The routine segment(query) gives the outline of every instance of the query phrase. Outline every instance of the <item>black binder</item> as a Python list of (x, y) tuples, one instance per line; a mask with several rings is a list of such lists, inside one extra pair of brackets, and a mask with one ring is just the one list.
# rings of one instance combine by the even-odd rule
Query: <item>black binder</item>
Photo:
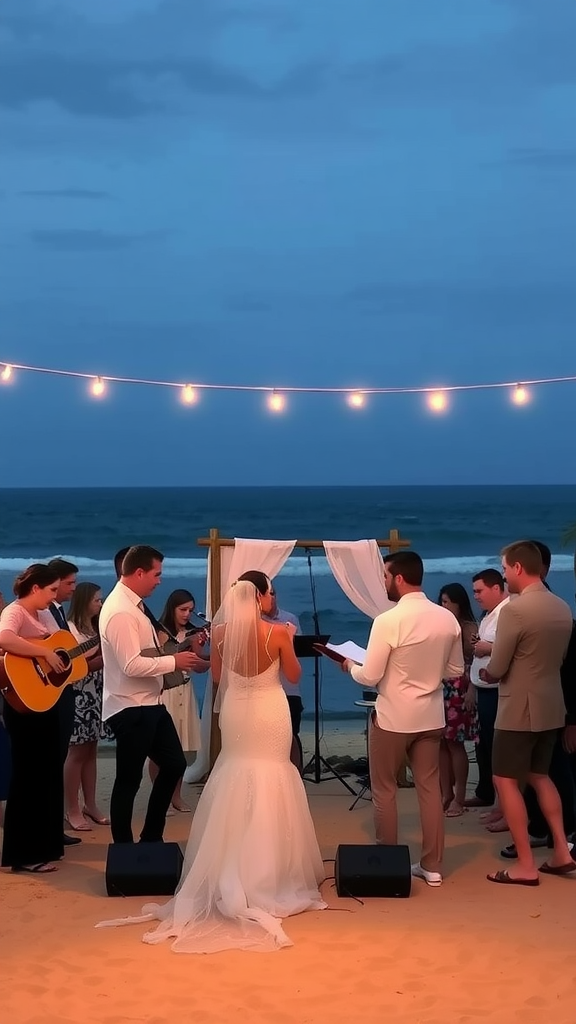
[(295, 653), (298, 658), (309, 657), (319, 657), (320, 653), (315, 648), (316, 643), (324, 645), (330, 640), (330, 634), (326, 635), (294, 635), (294, 647)]

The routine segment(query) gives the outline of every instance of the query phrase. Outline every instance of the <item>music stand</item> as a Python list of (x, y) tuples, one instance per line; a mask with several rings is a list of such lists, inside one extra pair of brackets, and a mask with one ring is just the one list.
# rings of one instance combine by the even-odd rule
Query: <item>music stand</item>
[(306, 779), (317, 784), (327, 779), (322, 777), (322, 766), (326, 772), (337, 778), (353, 796), (357, 796), (356, 792), (348, 783), (320, 753), (320, 697), (319, 674), (319, 658), (323, 656), (313, 646), (319, 644), (324, 645), (330, 640), (330, 635), (322, 635), (294, 635), (294, 650), (298, 658), (309, 657), (314, 657), (314, 752), (307, 765), (303, 768), (302, 775), (305, 779), (309, 772), (313, 771), (313, 776)]

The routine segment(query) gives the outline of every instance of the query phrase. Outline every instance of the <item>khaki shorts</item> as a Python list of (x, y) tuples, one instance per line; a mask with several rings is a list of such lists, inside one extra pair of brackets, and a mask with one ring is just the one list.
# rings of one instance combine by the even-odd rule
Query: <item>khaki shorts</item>
[(548, 775), (554, 747), (559, 733), (558, 729), (537, 732), (505, 730), (495, 729), (492, 756), (492, 771), (494, 776), (516, 779), (522, 786), (526, 781), (529, 774)]

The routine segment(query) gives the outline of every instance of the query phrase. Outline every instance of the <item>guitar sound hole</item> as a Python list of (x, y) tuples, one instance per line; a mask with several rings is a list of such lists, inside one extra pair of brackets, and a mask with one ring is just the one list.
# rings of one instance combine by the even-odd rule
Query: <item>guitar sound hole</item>
[(55, 652), (64, 664), (65, 668), (64, 672), (58, 673), (51, 669), (48, 674), (48, 680), (51, 685), (60, 688), (64, 686), (67, 681), (72, 669), (72, 661), (67, 651), (60, 648), (55, 650)]

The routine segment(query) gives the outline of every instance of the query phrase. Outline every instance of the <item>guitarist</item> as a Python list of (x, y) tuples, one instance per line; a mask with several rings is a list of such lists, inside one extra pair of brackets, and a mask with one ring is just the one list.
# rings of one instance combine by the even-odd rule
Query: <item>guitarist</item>
[[(12, 765), (5, 815), (2, 866), (35, 874), (56, 871), (56, 863), (63, 855), (63, 834), (64, 800), (58, 705), (45, 712), (18, 712), (6, 700), (4, 710), (5, 725), (10, 737)], [(16, 600), (4, 608), (0, 616), (0, 649), (24, 657), (42, 657), (55, 672), (64, 671), (64, 666), (57, 654), (41, 647), (36, 641), (44, 639), (54, 631), (47, 627), (42, 615), (57, 595), (59, 580), (57, 569), (36, 562), (16, 578), (14, 585)]]
[(111, 797), (110, 812), (113, 842), (133, 842), (132, 819), (134, 801), (141, 783), (146, 757), (158, 764), (159, 772), (153, 784), (140, 840), (144, 842), (162, 842), (166, 816), (176, 783), (186, 769), (186, 762), (174, 724), (167, 710), (160, 702), (164, 676), (177, 670), (188, 671), (194, 667), (197, 656), (188, 651), (153, 658), (144, 656), (140, 652), (153, 647), (159, 650), (158, 636), (144, 610), (143, 601), (150, 596), (161, 581), (163, 555), (151, 546), (141, 545), (130, 548), (123, 559), (120, 580), (104, 602), (99, 619), (104, 672), (103, 719), (110, 725), (116, 740), (116, 777)]

